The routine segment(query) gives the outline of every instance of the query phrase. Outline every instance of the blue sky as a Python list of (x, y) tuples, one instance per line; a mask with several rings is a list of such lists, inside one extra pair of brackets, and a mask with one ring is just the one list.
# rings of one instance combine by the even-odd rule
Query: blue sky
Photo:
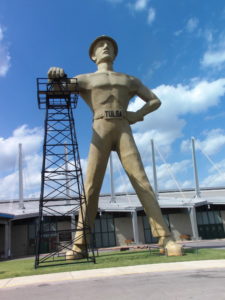
[[(17, 160), (18, 143), (23, 143), (24, 159), (25, 196), (38, 195), (40, 184), (41, 148), (42, 143), (44, 112), (38, 110), (36, 95), (36, 77), (46, 77), (48, 67), (55, 66), (63, 67), (69, 77), (95, 71), (95, 64), (89, 59), (88, 50), (90, 43), (99, 35), (106, 34), (115, 38), (119, 46), (119, 53), (114, 66), (115, 70), (136, 76), (147, 86), (153, 90), (162, 101), (162, 105), (158, 111), (146, 117), (144, 121), (132, 126), (133, 132), (142, 156), (147, 174), (152, 182), (150, 139), (154, 138), (155, 144), (161, 155), (157, 154), (157, 169), (160, 189), (176, 188), (177, 185), (170, 175), (170, 170), (181, 188), (194, 187), (191, 159), (190, 138), (195, 135), (197, 142), (197, 156), (201, 186), (225, 186), (225, 128), (224, 124), (225, 114), (224, 98), (225, 92), (225, 3), (221, 0), (214, 1), (178, 0), (93, 0), (73, 1), (44, 0), (34, 1), (24, 0), (16, 1), (1, 0), (0, 7), (0, 81), (1, 99), (0, 122), (0, 199), (18, 197)], [(80, 98), (79, 105), (75, 112), (76, 125), (82, 163), (85, 169), (91, 135), (91, 113)], [(115, 162), (115, 183), (117, 191), (129, 192), (131, 189), (115, 155), (113, 155)], [(130, 110), (136, 110), (143, 104), (140, 99), (134, 98), (130, 106)], [(101, 192), (110, 192), (108, 174)], [(201, 151), (213, 161), (212, 165)]]

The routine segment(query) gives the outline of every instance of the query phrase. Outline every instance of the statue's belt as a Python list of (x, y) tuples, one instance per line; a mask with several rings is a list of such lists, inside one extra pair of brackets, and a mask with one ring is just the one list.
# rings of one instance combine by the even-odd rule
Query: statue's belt
[(118, 109), (113, 110), (109, 109), (105, 109), (107, 110), (103, 110), (95, 112), (94, 116), (94, 120), (99, 119), (122, 119), (126, 117), (126, 112), (124, 110)]

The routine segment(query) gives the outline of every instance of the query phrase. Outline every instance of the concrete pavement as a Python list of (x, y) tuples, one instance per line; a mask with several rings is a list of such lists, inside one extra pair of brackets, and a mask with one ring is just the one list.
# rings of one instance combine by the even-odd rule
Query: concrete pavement
[(141, 274), (163, 272), (172, 272), (183, 271), (198, 270), (221, 269), (225, 269), (225, 260), (204, 260), (200, 261), (190, 261), (186, 262), (166, 263), (153, 264), (132, 266), (112, 268), (90, 270), (78, 271), (55, 273), (40, 275), (35, 275), (31, 276), (10, 278), (6, 279), (0, 280), (0, 289), (16, 287), (29, 285), (42, 284), (67, 281), (75, 281), (80, 280), (97, 278), (112, 277), (124, 275)]

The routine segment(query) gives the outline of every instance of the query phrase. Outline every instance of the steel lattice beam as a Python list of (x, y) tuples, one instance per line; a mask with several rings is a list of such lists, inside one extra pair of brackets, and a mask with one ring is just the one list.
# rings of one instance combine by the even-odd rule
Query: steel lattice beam
[[(66, 251), (71, 249), (74, 242), (74, 229), (63, 230), (58, 230), (50, 221), (56, 217), (70, 217), (78, 214), (79, 211), (86, 208), (86, 201), (84, 189), (82, 170), (81, 166), (75, 127), (72, 109), (76, 107), (78, 96), (78, 91), (76, 83), (73, 78), (73, 93), (68, 83), (57, 81), (57, 88), (61, 85), (61, 91), (54, 92), (54, 88), (55, 82), (49, 84), (48, 79), (39, 78), (37, 80), (39, 109), (46, 109), (43, 151), (43, 160), (41, 178), (41, 187), (38, 229), (36, 243), (36, 251), (35, 266), (59, 264), (66, 260), (65, 255)], [(90, 235), (90, 229), (83, 218), (82, 224), (74, 224), (76, 218), (71, 218), (72, 224), (75, 229), (77, 238), (82, 234), (87, 241), (87, 236)], [(86, 242), (87, 247), (86, 251), (87, 255), (86, 260), (95, 262), (94, 249)], [(42, 254), (43, 250), (43, 246), (46, 242), (54, 239), (54, 245), (48, 249), (48, 253)], [(71, 240), (65, 243), (60, 243), (59, 237), (61, 233), (71, 235)], [(78, 262), (78, 260), (72, 262)]]

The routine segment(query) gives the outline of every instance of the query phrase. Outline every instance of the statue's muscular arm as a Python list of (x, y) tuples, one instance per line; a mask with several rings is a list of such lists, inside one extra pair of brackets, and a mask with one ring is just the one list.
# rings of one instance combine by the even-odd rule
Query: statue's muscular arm
[[(56, 67), (52, 67), (48, 70), (48, 74), (49, 82), (53, 82), (53, 85), (54, 89), (59, 90), (57, 89), (61, 90), (61, 86), (60, 88), (61, 83), (63, 83), (65, 86), (67, 82), (67, 88), (72, 92), (76, 91), (77, 89), (76, 83), (78, 82), (79, 91), (83, 93), (87, 90), (88, 79), (87, 81), (88, 74), (83, 74), (72, 77), (74, 78), (68, 79), (66, 74), (63, 68)], [(65, 80), (63, 82), (59, 83), (55, 83), (54, 80), (57, 79), (61, 79)]]
[(144, 117), (146, 115), (154, 111), (160, 107), (161, 103), (161, 102), (157, 96), (148, 88), (141, 83), (138, 79), (136, 79), (137, 83), (137, 92), (136, 92), (139, 97), (147, 103), (137, 112), (140, 114)]
[(93, 110), (91, 100), (90, 102), (91, 97), (90, 80), (90, 74), (80, 74), (75, 76), (73, 80), (72, 78), (71, 81), (72, 84), (74, 79), (77, 80), (79, 93), (82, 98), (87, 104), (91, 109), (92, 110)]
[(135, 112), (128, 112), (128, 119), (130, 123), (131, 124), (132, 124), (138, 121), (142, 121), (145, 115), (146, 115), (154, 111), (160, 107), (161, 103), (161, 102), (157, 96), (148, 88), (141, 83), (141, 81), (136, 78), (133, 78), (133, 86), (135, 87), (134, 94), (138, 96), (144, 101), (147, 103), (142, 107), (142, 108)]

